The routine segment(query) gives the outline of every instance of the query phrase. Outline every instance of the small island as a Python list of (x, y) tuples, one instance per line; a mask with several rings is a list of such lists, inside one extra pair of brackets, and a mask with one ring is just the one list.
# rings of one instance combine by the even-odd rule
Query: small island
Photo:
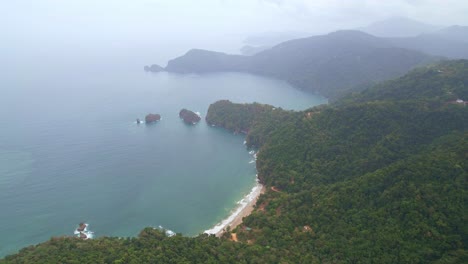
[(161, 116), (158, 114), (153, 114), (149, 113), (151, 114), (146, 115), (145, 119), (145, 123), (148, 124), (156, 122), (161, 120)]
[(161, 72), (166, 70), (162, 67), (156, 64), (153, 64), (149, 66), (144, 66), (144, 70), (147, 72)]
[(185, 123), (194, 125), (198, 123), (201, 119), (200, 115), (192, 111), (186, 109), (182, 109), (179, 113), (179, 116)]

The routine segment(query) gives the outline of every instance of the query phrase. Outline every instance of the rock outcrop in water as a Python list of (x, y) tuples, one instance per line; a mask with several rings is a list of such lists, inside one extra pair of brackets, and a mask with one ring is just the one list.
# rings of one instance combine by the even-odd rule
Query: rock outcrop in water
[(161, 117), (159, 114), (151, 114), (151, 113), (147, 115), (146, 114), (145, 121), (147, 124), (152, 123), (159, 121), (160, 121)]
[(93, 232), (88, 230), (88, 224), (81, 222), (75, 230), (74, 233), (76, 236), (77, 237), (83, 239), (89, 239), (93, 238)]
[(162, 67), (156, 64), (154, 64), (150, 66), (144, 66), (144, 70), (147, 72), (161, 72), (166, 70)]
[(77, 231), (82, 232), (86, 229), (87, 225), (84, 223), (80, 223), (77, 229)]
[(192, 111), (186, 109), (182, 109), (179, 113), (179, 117), (184, 120), (185, 123), (189, 124), (193, 124), (193, 125), (197, 123), (201, 120), (200, 116), (196, 113)]

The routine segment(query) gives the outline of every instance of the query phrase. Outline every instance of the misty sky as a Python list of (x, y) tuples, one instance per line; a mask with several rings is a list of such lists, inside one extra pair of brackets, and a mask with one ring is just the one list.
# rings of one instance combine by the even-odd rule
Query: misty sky
[(450, 25), (455, 24), (468, 25), (468, 1), (455, 0), (325, 0), (102, 0), (13, 0), (0, 3), (0, 29), (3, 35), (1, 47), (27, 48), (34, 44), (39, 52), (49, 53), (76, 50), (91, 54), (97, 50), (118, 50), (129, 55), (136, 50), (168, 50), (164, 54), (154, 55), (149, 54), (156, 62), (164, 64), (166, 60), (193, 47), (235, 52), (243, 39), (250, 34), (261, 32), (297, 31), (315, 33), (324, 33), (338, 29), (353, 28), (364, 26), (371, 22), (394, 16), (406, 16), (423, 22), (441, 25)]

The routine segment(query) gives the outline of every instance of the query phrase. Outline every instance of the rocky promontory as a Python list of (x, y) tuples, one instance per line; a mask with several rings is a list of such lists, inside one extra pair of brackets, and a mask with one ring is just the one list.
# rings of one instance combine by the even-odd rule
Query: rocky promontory
[(192, 111), (186, 109), (182, 109), (179, 113), (179, 117), (184, 120), (185, 123), (189, 124), (193, 124), (193, 125), (197, 123), (201, 120), (200, 116), (196, 113)]
[(161, 117), (159, 114), (153, 114), (149, 113), (151, 114), (146, 115), (145, 119), (145, 123), (150, 124), (148, 123), (153, 123), (159, 121), (160, 121)]
[(144, 70), (147, 72), (161, 72), (166, 70), (162, 67), (156, 64), (155, 64), (148, 66), (144, 66)]

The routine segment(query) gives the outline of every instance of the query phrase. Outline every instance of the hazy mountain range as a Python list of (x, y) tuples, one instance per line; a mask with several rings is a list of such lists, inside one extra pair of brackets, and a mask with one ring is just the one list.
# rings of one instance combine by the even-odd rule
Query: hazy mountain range
[[(390, 38), (394, 45), (405, 48), (420, 50), (429, 54), (444, 56), (451, 58), (467, 58), (465, 46), (468, 41), (468, 27), (455, 25), (447, 27), (428, 24), (407, 18), (403, 17), (391, 17), (391, 18), (375, 22), (367, 26), (354, 29), (379, 37)], [(282, 42), (289, 40), (312, 36), (313, 34), (302, 32), (281, 32), (277, 33), (271, 32), (269, 33), (259, 34), (256, 36), (250, 36), (243, 42), (247, 44), (240, 49), (241, 55), (253, 55), (270, 48)]]
[(339, 31), (325, 35), (293, 40), (282, 43), (272, 48), (251, 56), (231, 55), (203, 50), (191, 50), (184, 55), (170, 61), (165, 69), (170, 72), (187, 73), (204, 73), (224, 71), (235, 71), (246, 72), (285, 80), (298, 87), (305, 90), (318, 93), (333, 99), (346, 90), (362, 84), (367, 84), (401, 75), (416, 66), (436, 60), (437, 58), (415, 51), (396, 47), (388, 40), (380, 38), (358, 31)]
[(380, 21), (375, 22), (365, 27), (360, 28), (356, 29), (379, 37), (411, 37), (416, 36), (421, 34), (430, 33), (438, 30), (444, 27), (441, 26), (428, 24), (404, 17), (393, 17)]
[(397, 23), (393, 20), (384, 21), (373, 24), (363, 30), (379, 33), (381, 35), (392, 36), (391, 32), (395, 31), (407, 25), (407, 30), (399, 35), (406, 35), (427, 32), (416, 36), (406, 37), (379, 37), (357, 30), (342, 30), (323, 35), (291, 40), (283, 42), (270, 48), (262, 46), (258, 47), (244, 47), (247, 53), (252, 52), (252, 56), (233, 55), (205, 50), (195, 49), (189, 51), (184, 55), (169, 61), (165, 70), (170, 72), (183, 73), (205, 73), (227, 71), (246, 72), (284, 80), (301, 89), (323, 95), (333, 100), (337, 98), (346, 91), (363, 89), (370, 84), (400, 76), (416, 66), (447, 58), (453, 59), (468, 58), (468, 27), (460, 26), (441, 28), (417, 22), (412, 20), (399, 18)]

